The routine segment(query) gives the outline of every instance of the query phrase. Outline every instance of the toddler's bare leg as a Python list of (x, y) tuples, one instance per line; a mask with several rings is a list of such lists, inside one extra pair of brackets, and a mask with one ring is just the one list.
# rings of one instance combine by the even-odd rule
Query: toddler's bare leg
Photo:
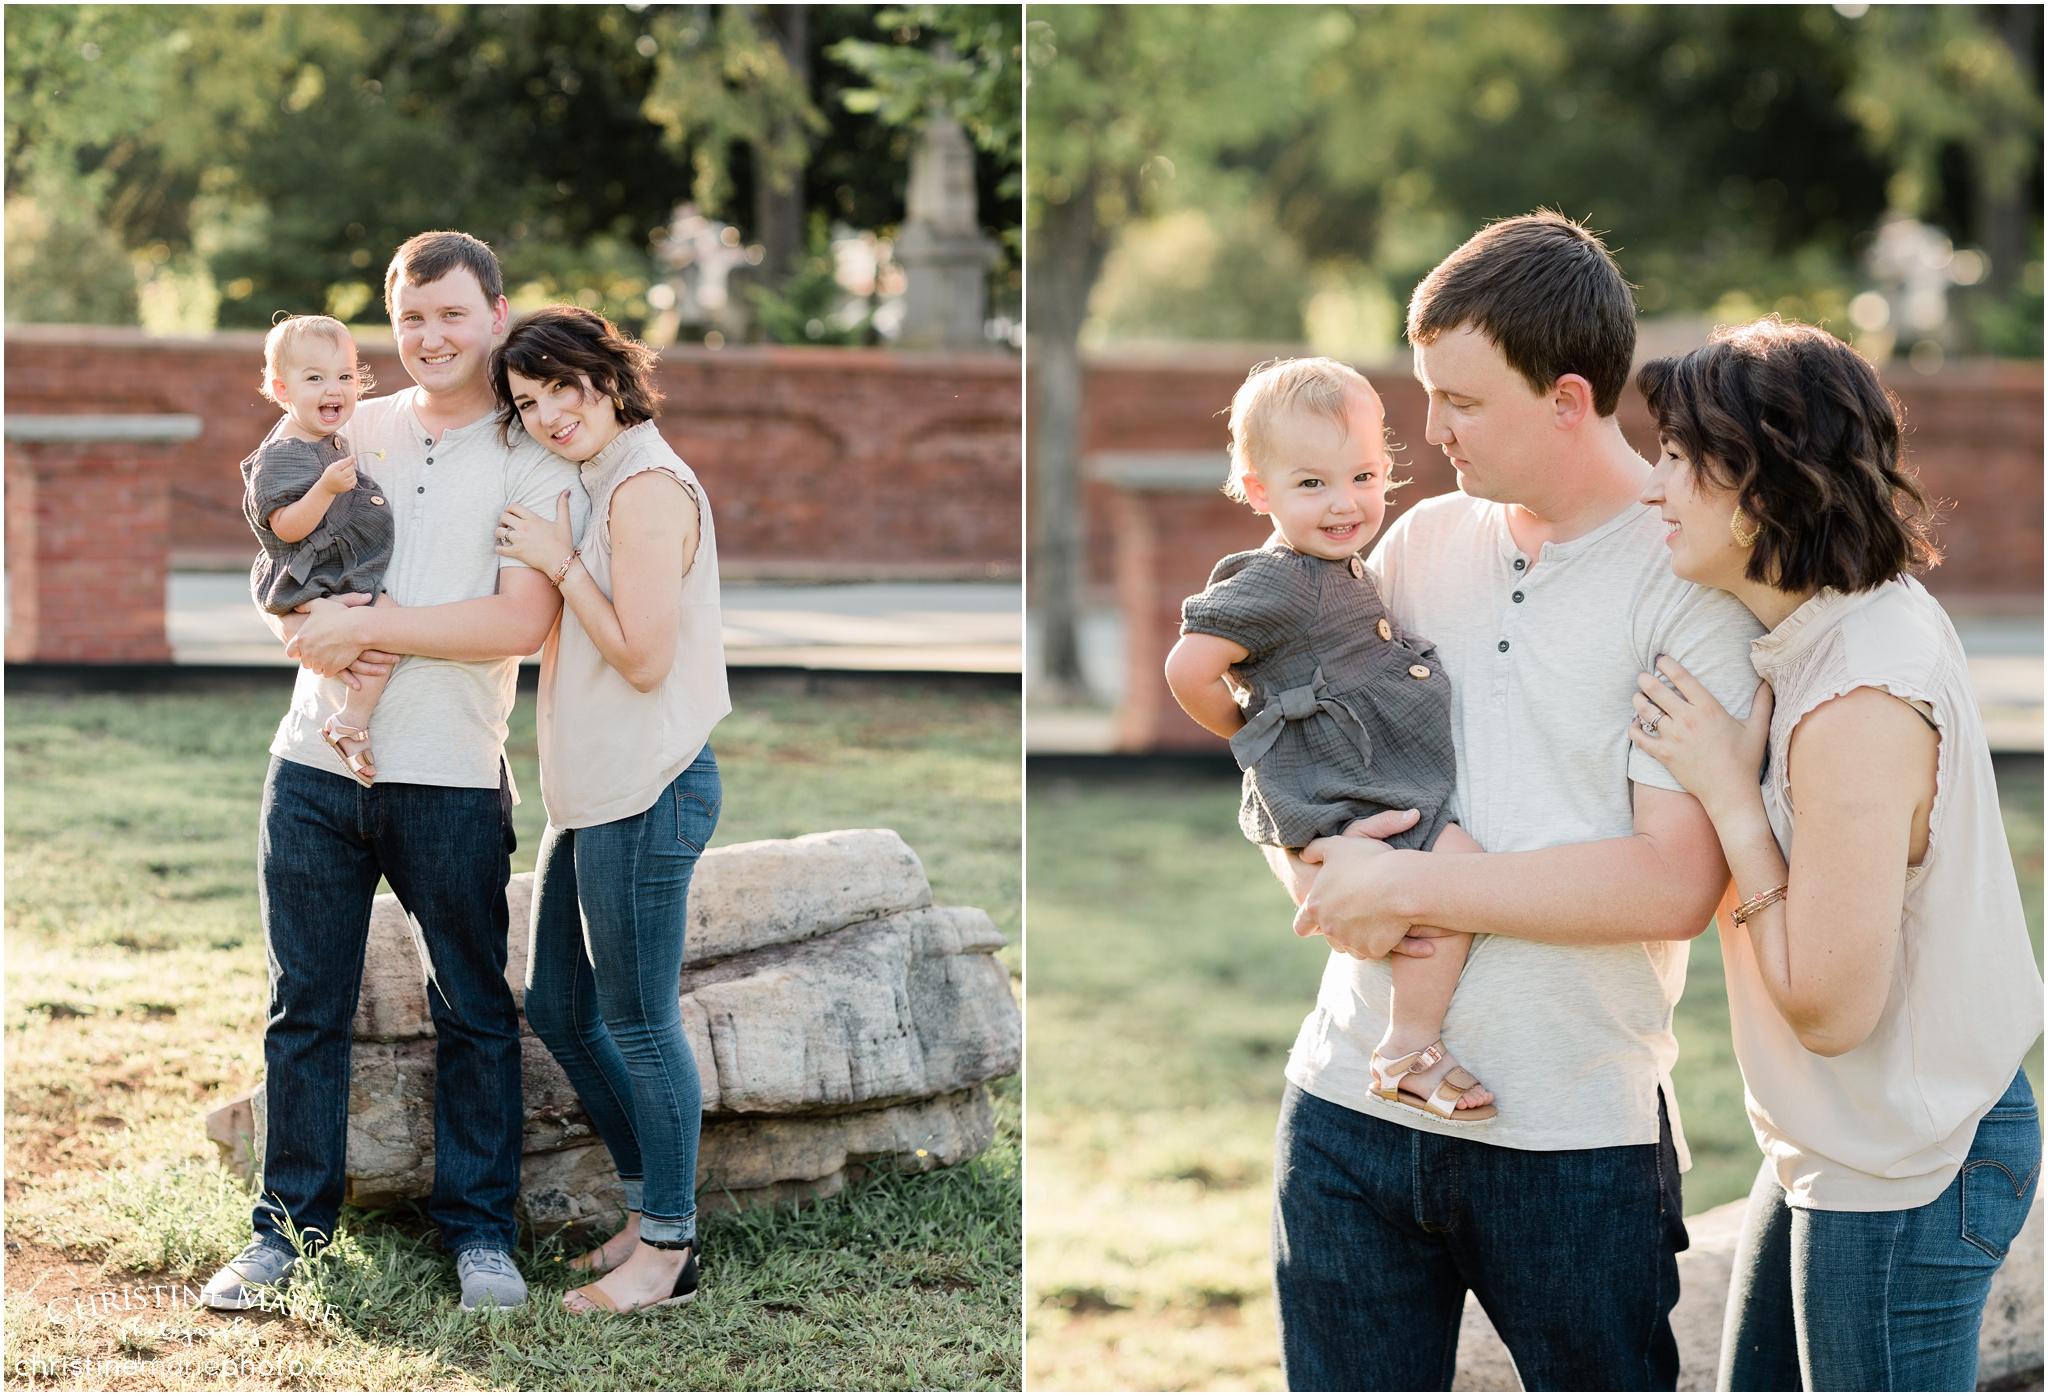
[[(1429, 1046), (1440, 1038), (1444, 1019), (1469, 952), (1472, 935), (1458, 934), (1432, 939), (1433, 955), (1419, 958), (1396, 954), (1391, 957), (1392, 991), (1388, 1028), (1376, 1050), (1382, 1058), (1399, 1059)], [(1427, 1098), (1457, 1062), (1448, 1056), (1428, 1069), (1404, 1078), (1401, 1088)], [(1431, 851), (1447, 853), (1481, 852), (1480, 846), (1461, 827), (1450, 823), (1440, 833)], [(1460, 1096), (1460, 1106), (1473, 1108), (1493, 1102), (1493, 1094), (1480, 1085)], [(1346, 829), (1347, 836), (1358, 826)]]
[[(353, 689), (344, 687), (344, 703), (332, 720), (340, 724), (367, 731), (375, 708), (389, 680), (389, 674), (375, 677), (357, 675), (362, 687)], [(344, 737), (338, 739), (343, 750), (353, 756), (372, 746), (369, 741)], [(399, 604), (386, 593), (380, 591), (374, 604), (380, 607), (394, 607)], [(371, 758), (366, 774), (375, 776), (374, 762)]]

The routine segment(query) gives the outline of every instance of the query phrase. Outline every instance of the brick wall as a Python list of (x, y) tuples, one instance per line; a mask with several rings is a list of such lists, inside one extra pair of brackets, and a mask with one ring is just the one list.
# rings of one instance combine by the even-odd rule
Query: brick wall
[[(722, 570), (729, 576), (816, 578), (1016, 577), (1021, 571), (1020, 365), (1013, 357), (802, 348), (670, 348), (660, 358), (664, 435), (704, 480), (718, 520)], [(199, 438), (161, 452), (153, 467), (168, 483), (168, 546), (179, 565), (246, 566), (256, 547), (239, 512), (239, 460), (259, 443), (279, 413), (259, 396), (261, 334), (226, 332), (205, 340), (152, 340), (133, 330), (53, 326), (9, 326), (5, 332), (7, 413), (195, 413), (205, 420)], [(392, 345), (361, 343), (385, 394), (410, 386)]]
[[(1937, 532), (1947, 559), (1923, 579), (1929, 590), (1956, 609), (2039, 613), (2043, 580), (2043, 377), (2041, 364), (1966, 361), (1930, 376), (1900, 366), (1885, 372), (1886, 386), (1904, 403), (1908, 460), (1931, 495), (1950, 502)], [(1257, 357), (1229, 359), (1193, 346), (1173, 363), (1096, 361), (1087, 368), (1083, 417), (1084, 452), (1127, 450), (1227, 450), (1227, 404)], [(1394, 454), (1414, 483), (1396, 493), (1386, 523), (1417, 501), (1455, 488), (1455, 475), (1441, 451), (1425, 441), (1426, 398), (1404, 362), (1365, 370), (1384, 400), (1394, 440), (1407, 448)], [(1105, 589), (1115, 584), (1115, 539), (1108, 487), (1093, 482), (1086, 487), (1091, 585)], [(1641, 396), (1630, 386), (1619, 413), (1625, 436), (1647, 458), (1655, 459), (1654, 426)]]
[[(2040, 614), (2043, 577), (2043, 378), (2040, 364), (1977, 362), (1922, 376), (1902, 367), (1885, 378), (1902, 403), (1908, 435), (1907, 457), (1930, 494), (1946, 503), (1937, 535), (1947, 557), (1923, 581), (1955, 613)], [(1179, 710), (1160, 674), (1177, 632), (1180, 599), (1200, 589), (1217, 557), (1260, 544), (1271, 530), (1250, 510), (1208, 490), (1136, 489), (1095, 480), (1084, 485), (1090, 590), (1099, 602), (1114, 599), (1125, 618), (1127, 691), (1118, 717), (1117, 746), (1124, 750), (1215, 750), (1223, 745)], [(1171, 362), (1093, 362), (1087, 370), (1083, 416), (1084, 451), (1227, 451), (1226, 406), (1256, 357), (1230, 358), (1194, 347)], [(1425, 442), (1427, 399), (1404, 364), (1367, 370), (1386, 405), (1400, 476), (1412, 479), (1387, 510), (1387, 524), (1418, 500), (1455, 489), (1455, 475), (1441, 451)], [(1625, 435), (1647, 458), (1655, 453), (1654, 426), (1642, 398), (1630, 387), (1619, 412)]]
[(176, 449), (155, 443), (119, 442), (65, 443), (8, 441), (5, 453), (6, 522), (9, 620), (5, 656), (10, 662), (83, 663), (164, 663), (172, 658), (165, 636), (165, 557), (169, 539), (170, 512), (164, 465)]

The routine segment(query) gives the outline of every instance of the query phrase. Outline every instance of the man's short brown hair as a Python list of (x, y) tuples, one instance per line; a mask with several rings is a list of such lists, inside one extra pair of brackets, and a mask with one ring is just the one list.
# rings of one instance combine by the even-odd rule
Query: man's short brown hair
[(1432, 270), (1412, 295), (1406, 325), (1407, 338), (1416, 345), (1429, 345), (1439, 336), (1470, 324), (1485, 336), (1538, 394), (1548, 393), (1560, 376), (1582, 375), (1593, 387), (1595, 412), (1604, 418), (1615, 414), (1630, 371), (1636, 340), (1636, 309), (1629, 286), (1600, 239), (1576, 222), (1547, 210), (1494, 223), (1475, 235)]
[(433, 283), (457, 268), (470, 270), (482, 289), (487, 305), (494, 306), (503, 293), (503, 275), (497, 259), (486, 243), (464, 232), (443, 230), (419, 233), (398, 247), (388, 268), (383, 295), (387, 314), (392, 314), (394, 295), (401, 276), (407, 285), (419, 286)]
[(1898, 407), (1870, 364), (1847, 345), (1813, 326), (1785, 323), (1775, 314), (1743, 326), (1717, 328), (1706, 345), (1683, 356), (1646, 363), (1636, 380), (1658, 422), (1659, 440), (1678, 447), (1701, 479), (1733, 493), (1758, 534), (1744, 576), (1793, 594), (1829, 586), (1845, 592), (1863, 591), (1940, 560), (1929, 534), (1931, 506), (1920, 484), (1901, 464)]

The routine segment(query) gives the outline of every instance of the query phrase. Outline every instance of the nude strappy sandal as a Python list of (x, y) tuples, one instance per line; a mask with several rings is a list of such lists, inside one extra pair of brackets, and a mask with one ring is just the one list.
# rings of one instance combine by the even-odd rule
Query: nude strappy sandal
[(369, 729), (349, 726), (331, 717), (322, 730), (322, 736), (359, 784), (367, 788), (374, 785), (374, 762), (368, 746), (353, 754), (348, 753), (339, 743), (342, 738), (354, 741), (369, 742), (370, 736)]
[(1458, 1110), (1457, 1101), (1467, 1092), (1482, 1084), (1468, 1072), (1454, 1064), (1429, 1098), (1399, 1088), (1406, 1076), (1428, 1069), (1447, 1057), (1441, 1039), (1427, 1047), (1402, 1057), (1389, 1059), (1374, 1053), (1371, 1058), (1375, 1094), (1390, 1103), (1425, 1112), (1454, 1124), (1476, 1123), (1493, 1118), (1499, 1113), (1493, 1104)]

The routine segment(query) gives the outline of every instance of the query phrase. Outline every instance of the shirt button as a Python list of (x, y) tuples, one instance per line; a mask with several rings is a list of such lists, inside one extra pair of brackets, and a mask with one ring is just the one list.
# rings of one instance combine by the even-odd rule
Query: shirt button
[(1517, 590), (1512, 595), (1513, 602), (1520, 603), (1524, 601), (1524, 592)]
[(1377, 632), (1382, 641), (1392, 641), (1392, 630), (1388, 621), (1383, 616), (1377, 623)]
[(1499, 642), (1497, 647), (1500, 652), (1504, 653), (1508, 651), (1510, 647), (1509, 642), (1504, 639)]
[(1515, 570), (1520, 571), (1524, 570), (1526, 566), (1526, 560), (1521, 558), (1516, 558), (1513, 564)]
[(1349, 559), (1349, 569), (1354, 578), (1363, 578), (1365, 574), (1365, 568), (1362, 559), (1354, 555)]
[(427, 457), (425, 463), (430, 464), (434, 463), (433, 457)]
[(1419, 664), (1409, 666), (1408, 672), (1411, 677), (1422, 681), (1430, 677), (1429, 667)]
[(424, 493), (424, 485), (417, 487), (417, 493)]

